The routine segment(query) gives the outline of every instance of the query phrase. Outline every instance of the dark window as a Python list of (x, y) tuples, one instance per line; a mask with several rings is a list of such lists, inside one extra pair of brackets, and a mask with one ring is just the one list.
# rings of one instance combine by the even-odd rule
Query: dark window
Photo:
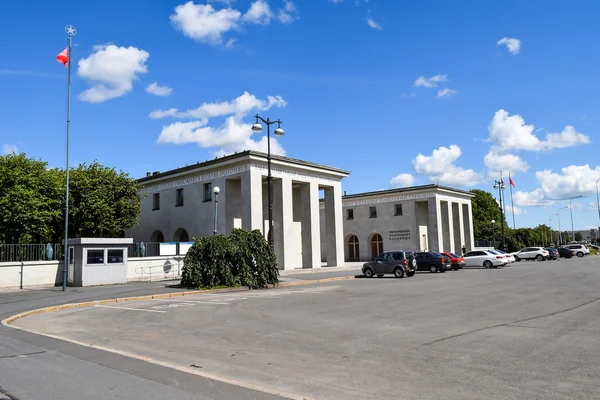
[(480, 251), (479, 251), (474, 253), (476, 254), (474, 255), (479, 256), (486, 256), (489, 255), (484, 252)]
[(183, 206), (184, 204), (183, 192), (183, 188), (179, 188), (181, 189), (176, 189), (176, 207)]
[(465, 254), (464, 253), (464, 257), (470, 257), (475, 255), (474, 252), (469, 252)]
[(212, 201), (212, 185), (210, 182), (204, 184), (204, 190), (203, 201), (205, 202)]
[(123, 263), (123, 250), (121, 249), (109, 249), (108, 252), (108, 263)]
[(401, 216), (403, 215), (402, 204), (395, 204), (395, 216)]
[(104, 250), (93, 250), (89, 249), (91, 250), (87, 250), (87, 264), (104, 264)]
[(160, 208), (160, 193), (157, 193), (153, 194), (153, 210), (159, 210)]
[(403, 253), (399, 252), (397, 253), (393, 253), (393, 259), (396, 260), (403, 260), (404, 258), (404, 257)]
[(74, 249), (75, 248), (71, 247), (69, 249), (69, 258), (68, 263), (69, 265), (73, 265), (74, 263)]
[(369, 218), (377, 218), (377, 210), (375, 206), (371, 206), (373, 207), (369, 207)]
[(352, 220), (354, 219), (353, 210), (354, 209), (347, 209), (347, 220)]

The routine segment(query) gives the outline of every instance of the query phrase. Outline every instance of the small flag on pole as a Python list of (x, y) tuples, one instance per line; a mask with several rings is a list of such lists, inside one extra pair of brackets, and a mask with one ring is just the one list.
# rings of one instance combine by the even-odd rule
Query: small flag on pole
[(68, 47), (67, 47), (58, 55), (56, 56), (56, 60), (67, 68), (68, 68), (69, 57), (68, 52)]
[(511, 186), (516, 187), (515, 183), (514, 182), (510, 176), (509, 177), (509, 181)]

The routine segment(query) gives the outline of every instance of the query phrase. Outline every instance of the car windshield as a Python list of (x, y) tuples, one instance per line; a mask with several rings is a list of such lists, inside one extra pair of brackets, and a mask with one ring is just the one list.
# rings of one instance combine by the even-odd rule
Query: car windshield
[(451, 257), (455, 258), (459, 258), (461, 257), (453, 253), (448, 253)]
[(488, 250), (490, 253), (498, 255), (496, 254), (500, 254), (499, 253), (493, 250)]
[(503, 254), (507, 254), (503, 251), (499, 250), (493, 250), (497, 253)]
[(443, 257), (440, 253), (434, 252), (429, 253), (437, 257)]

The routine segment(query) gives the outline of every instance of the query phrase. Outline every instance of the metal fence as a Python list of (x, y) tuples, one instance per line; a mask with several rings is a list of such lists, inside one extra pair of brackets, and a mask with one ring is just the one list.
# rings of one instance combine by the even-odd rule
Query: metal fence
[(38, 261), (48, 260), (61, 260), (63, 256), (63, 245), (61, 244), (40, 244), (0, 244), (0, 262)]

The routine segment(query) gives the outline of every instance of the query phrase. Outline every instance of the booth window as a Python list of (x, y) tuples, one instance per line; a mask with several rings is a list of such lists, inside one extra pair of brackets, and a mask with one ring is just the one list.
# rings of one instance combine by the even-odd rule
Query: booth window
[(210, 181), (209, 183), (205, 183), (204, 186), (203, 201), (206, 202), (212, 201), (212, 185)]
[(88, 251), (87, 249), (87, 264), (104, 264), (104, 250), (89, 249)]
[(73, 265), (74, 263), (74, 249), (73, 247), (69, 247), (68, 255), (69, 253), (68, 263), (69, 265)]
[(124, 251), (121, 249), (109, 249), (108, 252), (108, 263), (123, 263), (123, 255)]
[(184, 205), (183, 188), (179, 188), (181, 189), (176, 189), (176, 207), (179, 207)]

